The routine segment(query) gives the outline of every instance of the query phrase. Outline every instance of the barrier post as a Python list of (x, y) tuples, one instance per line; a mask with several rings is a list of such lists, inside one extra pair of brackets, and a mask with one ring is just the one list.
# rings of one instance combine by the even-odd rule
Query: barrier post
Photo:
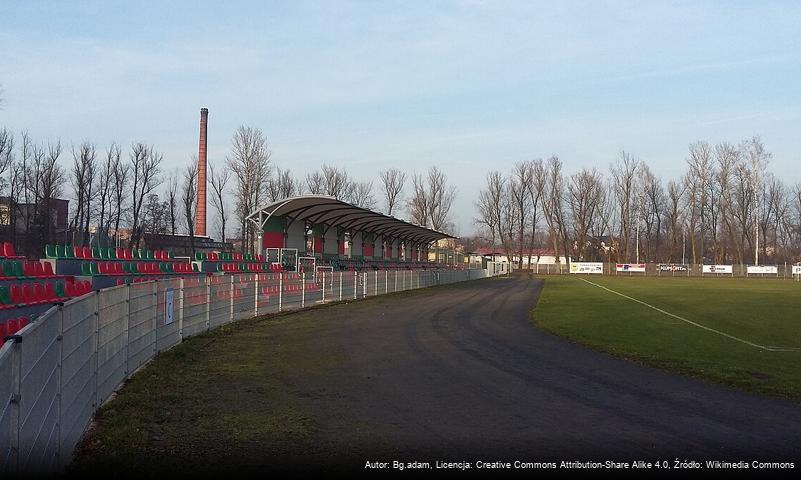
[(397, 285), (398, 287), (397, 276), (397, 271), (395, 271), (393, 277), (394, 275), (394, 287), (393, 292), (397, 292), (398, 290)]
[(374, 286), (374, 296), (377, 296), (378, 294), (378, 282), (377, 284), (378, 271), (375, 271)]
[(363, 282), (363, 298), (366, 298), (367, 296), (368, 291), (369, 271), (366, 271), (364, 275)]
[(93, 401), (92, 408), (94, 412), (99, 406), (98, 383), (99, 357), (99, 296), (98, 291), (93, 291), (94, 307), (94, 316), (95, 322), (93, 348), (93, 373), (92, 371), (93, 379)]
[(152, 299), (154, 307), (154, 311), (152, 320), (153, 336), (154, 337), (151, 356), (155, 356), (157, 350), (158, 334), (158, 319), (159, 315), (158, 306), (158, 280), (152, 282)]
[(21, 389), (21, 382), (22, 374), (21, 369), (22, 345), (22, 336), (16, 334), (6, 337), (13, 341), (11, 357), (12, 371), (12, 394), (9, 400), (10, 416), (10, 426), (11, 432), (9, 470), (12, 473), (19, 473), (20, 441), (20, 424), (21, 418), (20, 411)]
[(130, 374), (129, 361), (129, 348), (130, 336), (129, 332), (130, 328), (131, 304), (131, 284), (126, 284), (126, 314), (124, 330), (125, 348), (125, 362), (124, 367), (125, 379), (129, 378)]
[(322, 276), (322, 295), (321, 300), (322, 304), (325, 304), (325, 278), (326, 274), (324, 270)]
[(56, 399), (55, 405), (56, 407), (56, 431), (55, 435), (56, 443), (56, 463), (60, 468), (63, 464), (61, 447), (62, 443), (62, 413), (63, 369), (63, 334), (64, 330), (63, 313), (63, 303), (58, 303), (57, 317), (58, 333), (57, 339), (58, 351), (58, 358), (56, 380), (57, 384)]
[(234, 275), (230, 275), (229, 286), (229, 322), (233, 322), (234, 318)]
[(305, 308), (305, 302), (306, 282), (306, 272), (304, 271), (301, 278), (302, 285), (301, 292), (302, 290), (301, 304), (301, 308)]
[(342, 291), (343, 281), (342, 276), (343, 278), (343, 273), (341, 270), (339, 273), (340, 280), (339, 285), (339, 301), (342, 301)]
[(357, 280), (358, 276), (358, 272), (354, 270), (354, 294), (353, 299), (356, 300), (357, 298), (357, 285), (358, 281)]
[(260, 290), (260, 281), (261, 273), (256, 273), (255, 279), (254, 292), (254, 317), (258, 316), (258, 301)]
[(279, 272), (279, 294), (278, 311), (281, 312), (282, 310), (283, 287), (283, 272)]
[(211, 292), (211, 280), (213, 277), (207, 275), (205, 284), (206, 288), (205, 296), (206, 296), (205, 321), (206, 332), (210, 330), (210, 314)]
[(389, 271), (385, 270), (385, 294), (388, 293), (388, 272)]
[(179, 291), (178, 302), (179, 306), (178, 313), (178, 323), (179, 343), (183, 342), (183, 333), (184, 311), (184, 279), (182, 276), (179, 280)]

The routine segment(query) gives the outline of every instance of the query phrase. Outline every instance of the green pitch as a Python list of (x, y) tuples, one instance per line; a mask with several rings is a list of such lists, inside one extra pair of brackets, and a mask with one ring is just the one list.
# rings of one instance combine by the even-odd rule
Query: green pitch
[(564, 276), (546, 276), (544, 289), (534, 313), (534, 321), (542, 328), (603, 351), (658, 367), (724, 384), (801, 402), (801, 283), (791, 280), (752, 278), (743, 279), (721, 278), (678, 278), (590, 276)]

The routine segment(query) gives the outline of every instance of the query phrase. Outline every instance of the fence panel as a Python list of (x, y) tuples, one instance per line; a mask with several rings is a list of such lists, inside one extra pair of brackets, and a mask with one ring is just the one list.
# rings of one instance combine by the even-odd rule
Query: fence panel
[(99, 405), (105, 400), (128, 375), (126, 362), (127, 358), (128, 328), (128, 296), (130, 286), (119, 286), (97, 292), (98, 312), (98, 343), (97, 350), (98, 380), (97, 392)]
[(183, 280), (183, 288), (181, 293), (183, 301), (182, 334), (182, 338), (188, 338), (199, 334), (207, 330), (207, 311), (208, 307), (207, 284), (207, 277), (190, 277)]
[(176, 278), (170, 278), (157, 282), (157, 295), (156, 318), (157, 337), (156, 351), (160, 352), (168, 349), (180, 342), (181, 338), (179, 327), (180, 306), (179, 302), (181, 280)]
[(231, 321), (232, 281), (234, 275), (217, 275), (208, 277), (210, 284), (210, 292), (211, 300), (209, 304), (209, 329), (213, 329)]
[(155, 300), (156, 287), (154, 281), (131, 284), (130, 287), (128, 350), (128, 371), (133, 372), (144, 364), (155, 354), (156, 346), (156, 332), (155, 325), (157, 304)]
[(233, 312), (233, 320), (235, 321), (253, 317), (255, 308), (256, 282), (259, 274), (247, 274), (238, 276), (232, 276), (234, 283)]
[(62, 308), (62, 346), (61, 401), (61, 450), (66, 461), (68, 457), (67, 453), (72, 451), (78, 442), (95, 409), (95, 380), (96, 338), (95, 332), (96, 324), (94, 293), (68, 301)]
[(58, 398), (60, 369), (59, 320), (55, 316), (56, 309), (51, 309), (19, 333), (23, 340), (20, 345), (19, 445), (18, 450), (19, 471), (33, 473), (44, 473), (58, 467)]
[(16, 435), (16, 427), (12, 421), (12, 402), (14, 391), (12, 364), (12, 354), (13, 342), (9, 341), (0, 345), (0, 477), (8, 476), (13, 473), (12, 455), (14, 454), (14, 447), (12, 439), (12, 435)]
[(279, 274), (259, 274), (258, 278), (259, 282), (258, 289), (258, 311), (259, 315), (278, 312), (279, 310)]

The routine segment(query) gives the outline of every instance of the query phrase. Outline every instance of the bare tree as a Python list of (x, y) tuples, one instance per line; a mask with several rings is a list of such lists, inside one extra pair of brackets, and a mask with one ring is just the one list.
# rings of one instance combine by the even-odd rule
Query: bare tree
[(380, 173), (381, 184), (382, 183), (386, 214), (392, 216), (397, 206), (402, 200), (402, 193), (406, 179), (406, 174), (398, 169), (391, 168)]
[(617, 162), (611, 165), (611, 176), (618, 208), (618, 218), (619, 226), (618, 235), (621, 247), (618, 253), (618, 261), (624, 260), (629, 261), (630, 251), (629, 247), (632, 239), (632, 224), (636, 221), (634, 213), (636, 189), (635, 184), (636, 173), (640, 162), (631, 155), (622, 150)]
[(670, 244), (670, 248), (668, 256), (669, 261), (674, 262), (681, 257), (678, 253), (678, 246), (683, 242), (684, 228), (683, 230), (684, 216), (683, 209), (685, 186), (684, 182), (671, 180), (668, 184), (667, 193), (668, 200), (667, 203), (667, 222), (669, 230)]
[(322, 173), (316, 171), (306, 175), (306, 187), (310, 194), (316, 195), (320, 195), (325, 194), (325, 179)]
[(190, 162), (184, 172), (181, 193), (182, 204), (186, 228), (190, 239), (190, 243), (191, 257), (195, 254), (194, 238), (195, 234), (194, 227), (195, 216), (197, 204), (198, 169), (197, 162)]
[(372, 189), (373, 185), (372, 182), (351, 182), (349, 195), (347, 196), (350, 203), (356, 206), (367, 209), (373, 209), (376, 203), (372, 193)]
[(428, 204), (429, 200), (424, 179), (422, 175), (414, 174), (412, 178), (413, 188), (414, 189), (412, 197), (408, 200), (407, 205), (408, 214), (411, 221), (422, 226), (429, 226), (429, 208)]
[(99, 173), (97, 190), (99, 203), (98, 232), (98, 240), (106, 241), (108, 237), (112, 215), (113, 205), (114, 167), (120, 162), (121, 154), (121, 147), (113, 142), (106, 151), (106, 156)]
[(286, 169), (277, 168), (275, 174), (270, 177), (267, 183), (267, 199), (272, 202), (302, 194), (303, 189), (302, 184), (294, 179), (290, 170)]
[(432, 229), (442, 231), (447, 227), (450, 219), (450, 212), (456, 193), (456, 188), (452, 185), (448, 185), (446, 175), (435, 166), (432, 166), (428, 172), (428, 191), (427, 196), (428, 218)]
[(502, 212), (501, 214), (503, 196), (505, 192), (505, 180), (499, 171), (488, 172), (486, 179), (486, 188), (479, 192), (479, 198), (477, 204), (479, 215), (476, 221), (478, 224), (483, 225), (488, 229), (490, 236), (490, 243), (493, 248), (497, 245), (495, 241), (503, 237), (500, 231)]
[(76, 148), (72, 148), (73, 162), (71, 181), (74, 194), (76, 208), (71, 225), (79, 234), (77, 242), (83, 245), (89, 245), (89, 227), (92, 215), (91, 208), (93, 197), (93, 189), (97, 167), (96, 163), (96, 146), (89, 142), (84, 142)]
[(125, 211), (125, 204), (128, 197), (128, 181), (130, 168), (128, 164), (122, 163), (120, 159), (116, 157), (113, 167), (113, 183), (112, 192), (114, 200), (109, 223), (114, 223), (114, 235), (118, 242), (120, 238), (119, 231), (122, 216)]
[(216, 169), (213, 164), (210, 164), (210, 184), (212, 188), (212, 194), (211, 202), (217, 213), (220, 224), (220, 236), (223, 243), (226, 241), (226, 226), (228, 218), (228, 214), (225, 203), (226, 188), (230, 178), (231, 171), (225, 165), (220, 169)]
[(52, 243), (55, 238), (55, 220), (53, 216), (52, 200), (58, 197), (62, 194), (62, 190), (65, 179), (64, 170), (58, 163), (62, 152), (62, 147), (59, 140), (52, 143), (48, 143), (47, 154), (40, 169), (38, 169), (38, 176), (36, 180), (39, 196), (36, 202), (43, 228), (42, 233), (42, 245)]
[(140, 142), (132, 145), (132, 150), (130, 154), (130, 168), (132, 197), (131, 212), (131, 236), (129, 247), (138, 247), (143, 231), (143, 227), (140, 221), (140, 216), (146, 199), (154, 221), (156, 231), (160, 229), (161, 212), (156, 210), (161, 207), (157, 197), (148, 197), (161, 182), (159, 175), (161, 171), (160, 166), (164, 156), (154, 149)]
[(265, 138), (261, 130), (251, 127), (240, 126), (235, 132), (232, 139), (232, 151), (226, 160), (236, 182), (235, 187), (235, 207), (236, 215), (239, 220), (243, 252), (252, 251), (256, 233), (253, 225), (247, 220), (247, 216), (259, 206), (266, 190), (265, 186), (270, 173), (270, 152)]
[[(167, 199), (171, 234), (176, 236), (177, 228), (179, 209), (179, 193), (178, 178), (179, 174), (177, 170), (175, 170), (168, 176), (167, 183)], [(197, 157), (194, 155), (190, 163), (197, 164)]]
[(545, 183), (543, 208), (553, 244), (557, 264), (560, 263), (560, 245), (565, 262), (569, 262), (570, 257), (569, 253), (567, 225), (563, 199), (564, 183), (562, 172), (562, 161), (555, 155), (550, 157), (547, 161), (544, 173), (545, 175)]
[(570, 177), (567, 190), (567, 203), (571, 210), (576, 256), (579, 260), (587, 259), (589, 243), (589, 235), (593, 223), (600, 212), (602, 197), (604, 191), (603, 180), (600, 174), (594, 170), (583, 169)]

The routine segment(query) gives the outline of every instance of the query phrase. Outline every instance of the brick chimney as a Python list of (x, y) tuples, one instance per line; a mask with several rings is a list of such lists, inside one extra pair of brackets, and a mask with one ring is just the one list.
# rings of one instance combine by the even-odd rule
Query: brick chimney
[(208, 108), (201, 108), (200, 115), (200, 131), (198, 161), (198, 173), (197, 204), (195, 222), (195, 235), (200, 236), (206, 236), (207, 200), (207, 132), (208, 112)]

